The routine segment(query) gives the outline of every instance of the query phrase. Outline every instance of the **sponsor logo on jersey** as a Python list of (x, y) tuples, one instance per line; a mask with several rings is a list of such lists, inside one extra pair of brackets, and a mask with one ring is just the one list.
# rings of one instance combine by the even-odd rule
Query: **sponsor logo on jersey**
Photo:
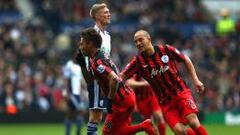
[(168, 65), (165, 66), (163, 66), (158, 69), (152, 69), (151, 74), (151, 78), (153, 78), (153, 77), (158, 75), (159, 73), (161, 75), (170, 68), (169, 67)]

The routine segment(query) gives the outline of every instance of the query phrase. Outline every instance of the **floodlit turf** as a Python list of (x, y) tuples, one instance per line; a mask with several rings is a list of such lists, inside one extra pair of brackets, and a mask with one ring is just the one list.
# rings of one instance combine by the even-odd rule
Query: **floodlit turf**
[[(0, 122), (0, 135), (64, 135), (64, 126), (60, 124), (1, 124)], [(240, 126), (234, 126), (216, 125), (206, 125), (209, 135), (239, 135), (240, 133)], [(86, 135), (86, 127), (84, 127), (82, 135)], [(173, 135), (169, 129), (168, 131), (168, 135)], [(136, 135), (145, 135), (145, 133), (139, 133)], [(72, 135), (75, 135), (75, 132), (74, 134), (72, 130)], [(75, 129), (74, 127), (73, 131)]]

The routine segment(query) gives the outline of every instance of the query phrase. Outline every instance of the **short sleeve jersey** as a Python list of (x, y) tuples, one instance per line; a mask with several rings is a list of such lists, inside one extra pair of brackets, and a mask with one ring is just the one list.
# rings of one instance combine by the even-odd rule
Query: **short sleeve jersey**
[(189, 90), (189, 88), (187, 87), (185, 82), (181, 77), (177, 68), (176, 62), (182, 62), (185, 60), (185, 56), (179, 51), (175, 48), (171, 46), (167, 45), (157, 45), (159, 46), (154, 46), (154, 50), (155, 50), (154, 54), (150, 56), (145, 55), (141, 53), (134, 57), (131, 61), (126, 67), (123, 71), (123, 74), (128, 78), (132, 77), (135, 73), (139, 75), (149, 82), (149, 83), (154, 91), (154, 92), (160, 103), (165, 103), (169, 101), (179, 94), (183, 91), (185, 90)]

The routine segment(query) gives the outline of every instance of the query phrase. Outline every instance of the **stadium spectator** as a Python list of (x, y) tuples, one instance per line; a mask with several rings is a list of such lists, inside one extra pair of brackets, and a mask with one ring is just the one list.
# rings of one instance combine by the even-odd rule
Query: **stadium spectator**
[(220, 10), (220, 14), (221, 18), (217, 21), (216, 26), (216, 31), (219, 36), (222, 36), (234, 33), (236, 30), (235, 22), (231, 17), (230, 11), (226, 8), (223, 8)]
[(65, 79), (65, 88), (63, 91), (63, 95), (66, 101), (67, 107), (67, 109), (65, 113), (65, 119), (64, 123), (65, 127), (65, 135), (70, 135), (71, 131), (72, 123), (76, 121), (76, 135), (80, 135), (81, 133), (81, 129), (84, 121), (84, 117), (86, 106), (83, 101), (84, 101), (81, 97), (81, 95), (82, 87), (84, 83), (83, 76), (81, 71), (81, 67), (76, 63), (75, 57), (77, 53), (76, 54), (76, 50), (74, 51), (73, 52), (73, 56), (71, 60), (67, 61), (63, 69), (63, 71)]

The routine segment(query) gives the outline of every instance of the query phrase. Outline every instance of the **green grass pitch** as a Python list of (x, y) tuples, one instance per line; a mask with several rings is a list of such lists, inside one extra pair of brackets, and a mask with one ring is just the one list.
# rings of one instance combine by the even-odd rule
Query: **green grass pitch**
[[(62, 124), (0, 124), (0, 135), (64, 135), (64, 125)], [(210, 135), (239, 135), (240, 133), (240, 126), (234, 126), (216, 125), (205, 125), (206, 128), (209, 134)], [(82, 131), (82, 135), (86, 135), (86, 127), (84, 127)], [(167, 133), (169, 134), (167, 135), (173, 135), (173, 133), (168, 129)], [(75, 135), (75, 127), (73, 127), (72, 134), (73, 135)], [(139, 133), (136, 135), (145, 135), (145, 133)], [(100, 131), (99, 130), (99, 135), (101, 135)]]

